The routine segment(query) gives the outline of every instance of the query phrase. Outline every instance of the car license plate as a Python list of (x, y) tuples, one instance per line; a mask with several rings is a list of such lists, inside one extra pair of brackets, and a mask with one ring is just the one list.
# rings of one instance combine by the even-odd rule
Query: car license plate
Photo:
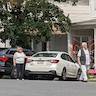
[(44, 64), (44, 61), (37, 61), (37, 64)]

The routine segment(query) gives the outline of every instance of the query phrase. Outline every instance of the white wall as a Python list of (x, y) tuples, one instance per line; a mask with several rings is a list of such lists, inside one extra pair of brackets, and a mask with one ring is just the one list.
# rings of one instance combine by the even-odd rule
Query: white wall
[(96, 0), (90, 0), (90, 10), (91, 16), (96, 18)]
[(88, 0), (86, 1), (87, 0), (82, 1), (84, 0), (80, 1), (79, 1), (76, 6), (72, 6), (72, 4), (64, 3), (62, 3), (54, 2), (54, 4), (61, 8), (64, 12), (64, 15), (68, 16), (68, 14), (70, 18), (73, 24), (74, 23), (86, 21), (92, 19), (92, 18), (90, 14), (90, 6), (88, 4)]

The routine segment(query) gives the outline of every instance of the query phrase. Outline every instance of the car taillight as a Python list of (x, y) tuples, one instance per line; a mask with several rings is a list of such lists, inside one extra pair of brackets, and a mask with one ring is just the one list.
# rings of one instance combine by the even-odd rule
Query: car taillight
[(60, 61), (58, 60), (52, 60), (49, 62), (54, 63), (58, 63)]
[(8, 60), (8, 58), (6, 57), (0, 57), (0, 61), (3, 62), (7, 62)]

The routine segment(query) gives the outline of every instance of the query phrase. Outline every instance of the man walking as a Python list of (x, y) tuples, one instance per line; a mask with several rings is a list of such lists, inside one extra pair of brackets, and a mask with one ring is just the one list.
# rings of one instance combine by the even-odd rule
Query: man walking
[(88, 71), (90, 67), (89, 67), (91, 59), (90, 61), (90, 55), (87, 45), (87, 43), (85, 42), (82, 43), (82, 48), (79, 50), (78, 55), (78, 62), (81, 67), (81, 71), (82, 71), (80, 78), (81, 81), (87, 82), (88, 79), (87, 74), (87, 69)]

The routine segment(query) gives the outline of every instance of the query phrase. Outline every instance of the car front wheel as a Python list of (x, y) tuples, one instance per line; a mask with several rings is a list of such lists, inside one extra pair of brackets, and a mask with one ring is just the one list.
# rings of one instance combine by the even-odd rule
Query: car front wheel
[(3, 74), (0, 74), (0, 80), (3, 76)]
[(54, 80), (54, 76), (48, 76), (48, 80)]

